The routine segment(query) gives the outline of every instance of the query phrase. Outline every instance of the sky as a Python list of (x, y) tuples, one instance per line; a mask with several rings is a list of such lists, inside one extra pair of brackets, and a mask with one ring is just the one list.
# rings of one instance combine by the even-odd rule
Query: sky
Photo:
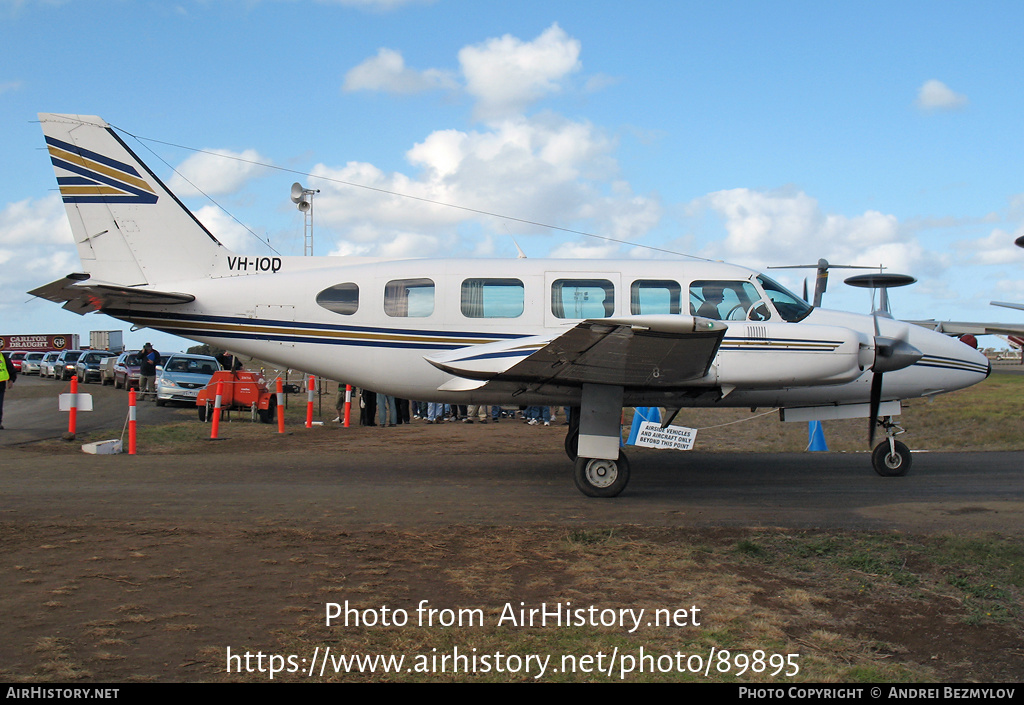
[[(916, 277), (919, 283), (891, 293), (894, 314), (899, 318), (1023, 322), (1021, 312), (988, 306), (991, 300), (1024, 302), (1024, 251), (1012, 243), (1024, 233), (1023, 3), (733, 1), (727, 2), (404, 0), (221, 0), (168, 1), (0, 0), (0, 328), (4, 334), (75, 333), (127, 327), (98, 313), (82, 317), (24, 293), (80, 268), (37, 120), (38, 111), (99, 115), (122, 131), (122, 137), (228, 248), (244, 254), (303, 255), (303, 216), (288, 199), (293, 181), (314, 189), (315, 255), (516, 258), (518, 245), (528, 257), (671, 258), (689, 255), (763, 268), (817, 262), (877, 266)], [(868, 313), (872, 296), (841, 283), (852, 271), (832, 273), (825, 306)], [(162, 350), (184, 349), (190, 342), (149, 331), (126, 332), (129, 347), (151, 340)], [(770, 274), (799, 293), (805, 273), (783, 270)]]

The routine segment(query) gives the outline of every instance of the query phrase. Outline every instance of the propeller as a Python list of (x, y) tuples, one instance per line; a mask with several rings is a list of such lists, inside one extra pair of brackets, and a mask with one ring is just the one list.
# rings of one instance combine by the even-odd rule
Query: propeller
[(813, 302), (808, 298), (806, 278), (804, 284), (804, 300), (811, 303), (815, 308), (820, 308), (823, 294), (827, 290), (828, 270), (841, 268), (846, 269), (877, 269), (877, 267), (831, 264), (825, 259), (819, 259), (816, 264), (795, 265), (783, 266), (769, 266), (768, 269), (790, 269), (809, 268), (817, 270), (815, 288)]
[(909, 324), (903, 324), (896, 337), (884, 336), (880, 333), (879, 317), (891, 319), (887, 292), (887, 288), (909, 285), (917, 280), (907, 275), (878, 273), (853, 276), (846, 279), (845, 283), (855, 287), (881, 289), (880, 306), (872, 312), (874, 327), (874, 358), (870, 367), (873, 372), (869, 400), (869, 446), (873, 444), (877, 419), (881, 401), (883, 374), (905, 368), (915, 363), (923, 357), (923, 353), (908, 342)]
[[(881, 398), (883, 373), (906, 368), (915, 363), (923, 357), (923, 353), (911, 344), (903, 337), (889, 337), (880, 335), (879, 328), (878, 313), (873, 315), (875, 327), (874, 345), (875, 353), (874, 360), (871, 368), (873, 372), (870, 391), (869, 434), (869, 447), (873, 443)], [(910, 327), (905, 327), (902, 332), (904, 337)]]

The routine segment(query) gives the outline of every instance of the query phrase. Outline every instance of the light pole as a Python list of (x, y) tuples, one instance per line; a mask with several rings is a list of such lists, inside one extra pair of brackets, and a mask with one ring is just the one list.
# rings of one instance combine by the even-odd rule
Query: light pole
[(297, 182), (291, 186), (291, 199), (304, 214), (304, 256), (313, 256), (313, 215), (312, 198), (314, 194), (319, 193), (319, 189), (307, 189)]

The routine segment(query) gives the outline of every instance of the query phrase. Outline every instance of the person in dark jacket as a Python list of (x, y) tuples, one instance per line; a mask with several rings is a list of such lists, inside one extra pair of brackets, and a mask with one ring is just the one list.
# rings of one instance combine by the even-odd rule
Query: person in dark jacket
[(160, 362), (160, 353), (152, 347), (151, 343), (147, 342), (139, 354), (140, 374), (140, 401), (144, 401), (149, 393), (156, 401), (156, 394), (155, 379), (157, 366)]

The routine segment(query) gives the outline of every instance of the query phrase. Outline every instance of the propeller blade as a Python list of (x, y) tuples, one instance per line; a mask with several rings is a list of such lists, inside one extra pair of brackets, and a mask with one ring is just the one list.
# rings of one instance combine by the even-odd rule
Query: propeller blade
[(876, 428), (881, 398), (882, 380), (882, 373), (877, 372), (873, 374), (870, 393), (869, 442), (869, 447), (872, 447)]

